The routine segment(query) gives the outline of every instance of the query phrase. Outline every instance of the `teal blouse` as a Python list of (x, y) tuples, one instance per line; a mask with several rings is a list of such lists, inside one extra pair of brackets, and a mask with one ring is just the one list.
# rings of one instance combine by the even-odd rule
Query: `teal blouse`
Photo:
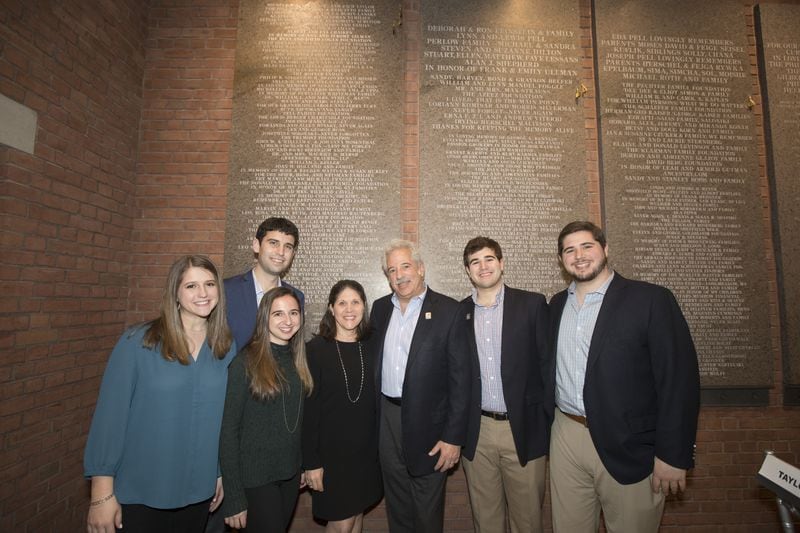
[(215, 358), (210, 347), (205, 342), (196, 360), (187, 365), (165, 360), (158, 349), (143, 348), (142, 342), (146, 326), (128, 330), (119, 340), (110, 357), (104, 374), (84, 456), (84, 472), (86, 477), (99, 476), (114, 476), (114, 492), (118, 501), (124, 504), (141, 504), (160, 509), (178, 508), (208, 499), (214, 494), (218, 468), (218, 446), (227, 380), (227, 369), (236, 352), (233, 344), (223, 360)]

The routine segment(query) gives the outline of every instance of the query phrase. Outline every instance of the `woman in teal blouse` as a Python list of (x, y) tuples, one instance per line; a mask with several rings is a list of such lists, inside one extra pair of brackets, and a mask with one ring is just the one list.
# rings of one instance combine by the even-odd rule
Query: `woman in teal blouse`
[(227, 324), (221, 280), (215, 265), (205, 256), (184, 256), (173, 264), (169, 272), (158, 318), (129, 330), (120, 338), (109, 359), (103, 378), (84, 456), (85, 476), (91, 478), (91, 496), (87, 524), (89, 533), (112, 532), (124, 525), (124, 532), (202, 532), (209, 512), (221, 504), (222, 494), (218, 471), (218, 443), (227, 379), (227, 368), (235, 353), (235, 346)]

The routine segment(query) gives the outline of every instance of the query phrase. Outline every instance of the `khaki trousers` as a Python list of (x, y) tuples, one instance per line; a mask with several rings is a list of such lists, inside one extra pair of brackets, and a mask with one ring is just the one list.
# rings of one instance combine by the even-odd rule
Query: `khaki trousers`
[(636, 484), (624, 485), (617, 482), (604, 467), (596, 451), (588, 429), (580, 423), (570, 419), (556, 408), (551, 435), (550, 458), (550, 481), (554, 532), (570, 533), (593, 532), (598, 531), (601, 508), (603, 512), (606, 529), (609, 533), (638, 533), (657, 532), (664, 507), (664, 496), (660, 493), (653, 493), (649, 483), (653, 474)]
[(499, 421), (482, 416), (478, 443), (474, 459), (470, 461), (464, 458), (463, 463), (467, 481), (476, 533), (494, 533), (506, 531), (506, 516), (513, 533), (542, 532), (541, 510), (545, 492), (546, 455), (528, 462), (524, 468), (520, 465), (513, 439), (509, 421)]

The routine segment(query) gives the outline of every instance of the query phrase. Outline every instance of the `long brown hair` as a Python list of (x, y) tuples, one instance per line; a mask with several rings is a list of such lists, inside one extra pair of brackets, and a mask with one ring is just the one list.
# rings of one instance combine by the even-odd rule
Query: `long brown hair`
[(143, 339), (143, 346), (152, 349), (159, 347), (162, 355), (168, 361), (176, 361), (188, 366), (191, 353), (177, 303), (179, 289), (186, 271), (192, 267), (201, 268), (211, 273), (218, 288), (218, 302), (207, 318), (207, 332), (206, 341), (217, 359), (223, 359), (230, 349), (232, 342), (232, 336), (227, 323), (225, 308), (225, 293), (219, 273), (215, 265), (208, 257), (201, 255), (186, 255), (177, 260), (170, 268), (162, 298), (159, 317), (145, 324), (146, 330)]
[[(255, 332), (249, 343), (245, 346), (247, 375), (250, 379), (250, 390), (255, 397), (262, 400), (273, 398), (282, 392), (286, 380), (275, 358), (270, 344), (269, 321), (270, 314), (273, 303), (276, 299), (290, 295), (297, 303), (299, 309), (301, 309), (299, 299), (292, 289), (281, 286), (272, 289), (265, 293), (259, 306), (257, 315)], [(304, 320), (301, 312), (299, 329), (289, 341), (289, 345), (293, 356), (294, 364), (306, 393), (310, 395), (313, 388), (313, 381), (307, 363), (304, 338), (302, 333)]]

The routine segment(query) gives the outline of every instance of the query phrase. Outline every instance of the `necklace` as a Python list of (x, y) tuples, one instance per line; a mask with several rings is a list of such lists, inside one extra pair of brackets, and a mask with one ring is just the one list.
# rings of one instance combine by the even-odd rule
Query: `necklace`
[(358, 346), (361, 369), (361, 381), (357, 396), (353, 399), (351, 396), (350, 391), (348, 377), (346, 372), (338, 342), (335, 340), (337, 352), (344, 377), (347, 397), (350, 402), (354, 404), (358, 402), (363, 391), (365, 370), (361, 342), (358, 340)]
[[(285, 394), (283, 390), (281, 393), (282, 404), (283, 410), (283, 416), (286, 429), (291, 434), (295, 433), (298, 426), (300, 412), (302, 408), (302, 386), (301, 388), (301, 392), (298, 398), (298, 406), (296, 420), (295, 420), (293, 428), (290, 429), (289, 426), (286, 411), (285, 398)], [(291, 388), (287, 387), (289, 393)]]

